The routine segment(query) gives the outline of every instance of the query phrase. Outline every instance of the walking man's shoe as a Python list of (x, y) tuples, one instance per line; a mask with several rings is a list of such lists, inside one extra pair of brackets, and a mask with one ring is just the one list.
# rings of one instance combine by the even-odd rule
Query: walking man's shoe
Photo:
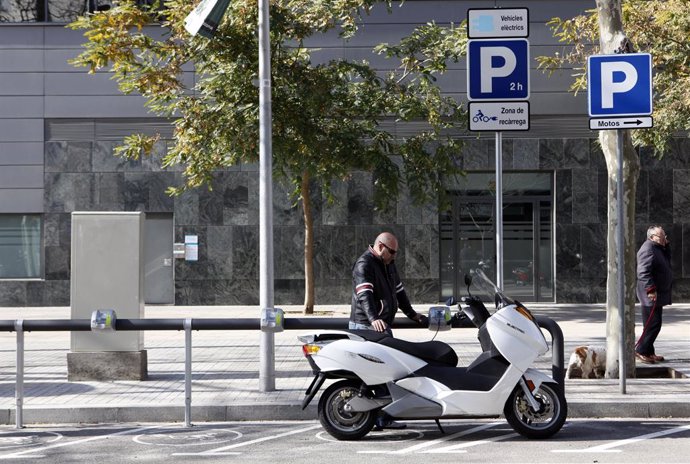
[(654, 355), (644, 355), (636, 352), (636, 358), (640, 360), (643, 363), (650, 364), (654, 364), (656, 361)]
[(654, 354), (650, 356), (656, 361), (654, 362), (661, 362), (665, 361), (665, 358), (662, 356)]

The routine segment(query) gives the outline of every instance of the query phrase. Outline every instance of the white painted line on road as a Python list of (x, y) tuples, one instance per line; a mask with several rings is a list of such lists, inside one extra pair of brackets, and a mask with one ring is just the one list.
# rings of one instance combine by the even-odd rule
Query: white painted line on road
[[(424, 436), (424, 432), (416, 429), (406, 429), (402, 430), (396, 430), (376, 431), (376, 437), (380, 439), (385, 437), (385, 443), (396, 443), (413, 441)], [(315, 436), (319, 439), (328, 442), (339, 443), (340, 441), (331, 436), (325, 431), (320, 431)], [(400, 436), (404, 437), (399, 439), (393, 438)]]
[(134, 429), (129, 429), (110, 434), (96, 436), (74, 441), (63, 442), (38, 448), (34, 448), (9, 454), (1, 455), (0, 460), (5, 459), (30, 458), (42, 458), (47, 456), (36, 454), (36, 453), (45, 451), (51, 449), (75, 445), (102, 439), (106, 439), (110, 437), (124, 435), (131, 433), (135, 433), (154, 428), (160, 427), (160, 425), (153, 426), (141, 427)]
[(235, 444), (196, 453), (173, 453), (172, 456), (199, 456), (224, 455), (241, 454), (236, 452), (225, 452), (228, 450), (262, 442), (276, 439), (309, 431), (320, 427), (320, 425), (313, 425), (308, 427), (290, 431), (275, 435), (268, 436)]
[(198, 428), (189, 431), (178, 428), (168, 428), (163, 430), (152, 433), (141, 434), (132, 438), (134, 442), (144, 445), (171, 447), (205, 446), (218, 445), (240, 439), (243, 435), (241, 432), (230, 429), (212, 428)]
[(38, 441), (44, 436), (52, 436), (44, 441), (47, 444), (57, 441), (63, 438), (62, 434), (55, 432), (31, 432), (15, 431), (11, 432), (5, 431), (0, 433), (0, 451), (19, 448), (36, 447), (41, 445), (41, 441)]
[(383, 450), (372, 450), (358, 451), (358, 453), (369, 454), (392, 454), (390, 455), (411, 453), (440, 444), (453, 439), (465, 436), (503, 424), (505, 422), (495, 422), (468, 429), (451, 435), (427, 442), (420, 443), (400, 450), (387, 451)]
[(585, 453), (608, 452), (621, 452), (621, 450), (613, 449), (637, 442), (673, 434), (682, 432), (690, 429), (690, 424), (673, 428), (626, 439), (585, 449), (578, 449), (552, 450), (552, 452), (561, 453)]
[(453, 445), (435, 450), (426, 450), (421, 452), (426, 453), (457, 453), (466, 452), (465, 448), (468, 448), (485, 444), (488, 444), (496, 442), (505, 440), (511, 438), (517, 437), (520, 435), (516, 433), (509, 433), (507, 434), (483, 440), (480, 440)]

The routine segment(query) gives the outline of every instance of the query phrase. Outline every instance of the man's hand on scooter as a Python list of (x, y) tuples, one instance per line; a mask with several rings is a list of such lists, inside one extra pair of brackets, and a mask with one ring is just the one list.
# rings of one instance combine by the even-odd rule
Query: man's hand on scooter
[(429, 320), (427, 316), (423, 314), (419, 313), (414, 317), (414, 319), (419, 325), (424, 327), (428, 326), (429, 322)]
[(379, 319), (372, 321), (372, 326), (376, 332), (385, 332), (387, 328), (387, 326), (386, 322), (380, 319)]

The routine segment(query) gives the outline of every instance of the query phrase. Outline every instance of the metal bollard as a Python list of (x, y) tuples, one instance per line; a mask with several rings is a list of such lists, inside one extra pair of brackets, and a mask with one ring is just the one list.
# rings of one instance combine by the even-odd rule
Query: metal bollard
[(186, 318), (183, 323), (183, 327), (185, 332), (185, 427), (192, 427), (191, 420), (192, 371), (192, 335), (191, 331), (192, 327), (192, 318)]
[(16, 332), (16, 388), (15, 392), (16, 402), (16, 409), (15, 416), (17, 429), (23, 428), (23, 409), (24, 387), (24, 341), (23, 320), (19, 319), (15, 321), (14, 327)]

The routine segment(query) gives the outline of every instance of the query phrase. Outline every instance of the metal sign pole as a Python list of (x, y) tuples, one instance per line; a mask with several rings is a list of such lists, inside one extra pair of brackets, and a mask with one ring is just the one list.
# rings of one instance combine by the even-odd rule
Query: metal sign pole
[(618, 221), (618, 241), (617, 245), (618, 263), (618, 287), (619, 323), (620, 327), (619, 342), (619, 369), (620, 393), (626, 394), (626, 379), (627, 375), (626, 362), (626, 347), (625, 316), (626, 304), (625, 292), (624, 239), (625, 235), (624, 226), (625, 214), (623, 188), (624, 190), (623, 167), (623, 130), (616, 130), (617, 136), (617, 160), (618, 164), (617, 187)]
[[(273, 219), (272, 210), (273, 206), (272, 179), (272, 130), (270, 44), (269, 29), (269, 0), (259, 0), (259, 79), (260, 93), (259, 97), (260, 113), (260, 181), (259, 194), (260, 212), (260, 309), (273, 308), (274, 304), (273, 271)], [(273, 333), (261, 331), (260, 342), (260, 359), (259, 388), (261, 392), (275, 391), (275, 342)]]
[(503, 194), (502, 183), (502, 132), (495, 132), (495, 146), (496, 158), (495, 162), (496, 170), (495, 178), (496, 190), (496, 219), (495, 223), (496, 231), (496, 283), (499, 289), (503, 289), (503, 205), (502, 198)]

